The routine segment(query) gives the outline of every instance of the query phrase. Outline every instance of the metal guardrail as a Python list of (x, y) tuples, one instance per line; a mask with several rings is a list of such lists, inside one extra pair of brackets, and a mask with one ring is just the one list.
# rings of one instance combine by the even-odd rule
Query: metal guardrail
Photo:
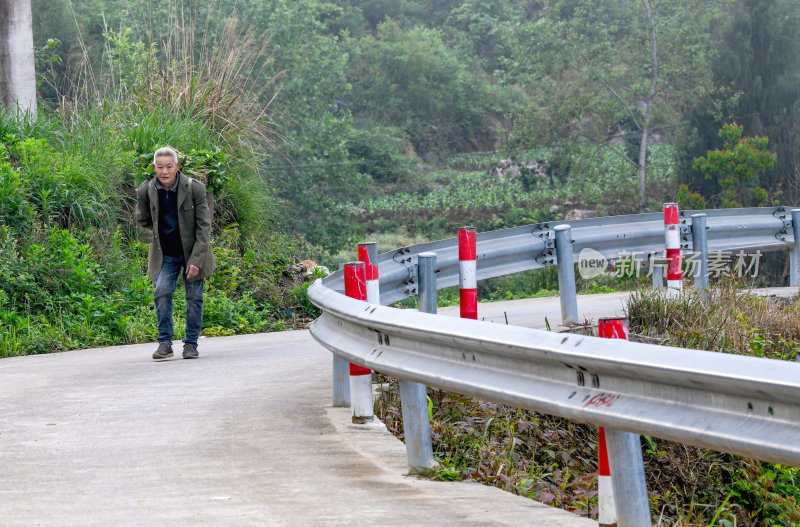
[(330, 350), (346, 360), (397, 377), (444, 389), (584, 422), (800, 467), (800, 364), (795, 363), (550, 332), (428, 314), (373, 305), (343, 297), (318, 282), (309, 288), (309, 294), (325, 313), (312, 325), (312, 334)]
[[(350, 362), (382, 371), (395, 377), (584, 422), (800, 467), (800, 364), (796, 363), (549, 332), (433, 315), (369, 304), (344, 297), (341, 271), (311, 285), (308, 296), (324, 313), (311, 326), (312, 335), (333, 353)], [(478, 234), (478, 278), (487, 278), (556, 264), (551, 231), (557, 224), (571, 224), (575, 256), (584, 248), (592, 248), (612, 260), (626, 253), (663, 250), (663, 219), (659, 213), (533, 225)], [(689, 226), (691, 213), (706, 213), (709, 250), (784, 250), (794, 246), (790, 208), (774, 208), (685, 211), (681, 223)], [(455, 285), (459, 273), (455, 238), (402, 248), (379, 256), (381, 302), (389, 304), (416, 293), (416, 262), (419, 252), (437, 252), (438, 288)], [(691, 231), (682, 228), (682, 244), (688, 249)]]
[[(554, 240), (554, 228), (559, 225), (571, 225), (575, 261), (582, 249), (593, 248), (612, 262), (622, 253), (664, 251), (664, 232), (663, 215), (659, 213), (643, 214), (535, 224), (502, 230), (478, 233), (478, 280), (510, 274), (557, 264)], [(730, 250), (771, 251), (793, 247), (791, 209), (786, 207), (760, 208), (681, 211), (682, 247), (687, 250), (691, 247), (691, 214), (707, 213), (709, 251)], [(387, 305), (417, 294), (416, 256), (422, 252), (437, 252), (438, 288), (444, 288), (458, 285), (458, 264), (457, 241), (456, 237), (438, 241), (404, 247), (379, 255), (377, 263), (379, 267), (381, 303)], [(344, 292), (342, 273), (335, 273), (324, 280), (325, 287)]]

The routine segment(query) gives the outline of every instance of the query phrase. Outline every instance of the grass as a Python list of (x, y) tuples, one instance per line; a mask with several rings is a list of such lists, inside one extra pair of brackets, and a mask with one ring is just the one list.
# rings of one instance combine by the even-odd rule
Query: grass
[(746, 292), (735, 281), (725, 281), (715, 285), (710, 291), (708, 301), (703, 301), (700, 295), (690, 292), (672, 301), (661, 294), (639, 292), (629, 299), (627, 310), (632, 331), (666, 345), (756, 356), (782, 360), (795, 360), (800, 344), (800, 304), (790, 300), (757, 296)]

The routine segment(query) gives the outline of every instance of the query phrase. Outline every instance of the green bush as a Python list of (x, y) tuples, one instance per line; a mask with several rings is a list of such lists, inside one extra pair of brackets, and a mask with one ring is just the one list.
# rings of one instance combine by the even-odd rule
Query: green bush
[(421, 27), (404, 30), (395, 20), (389, 19), (378, 25), (376, 36), (368, 35), (357, 41), (352, 39), (346, 43), (352, 57), (350, 78), (353, 88), (347, 98), (354, 115), (378, 123), (383, 123), (403, 129), (417, 152), (451, 152), (466, 148), (476, 148), (486, 134), (484, 120), (488, 110), (487, 102), (491, 100), (488, 83), (484, 77), (472, 73), (443, 40), (441, 32)]
[[(188, 78), (193, 88), (210, 96), (203, 107), (200, 100), (180, 97), (181, 90), (165, 84), (143, 87), (144, 77), (128, 79), (118, 92), (96, 100), (66, 99), (57, 113), (43, 107), (36, 122), (24, 121), (0, 111), (0, 301), (2, 308), (0, 355), (5, 356), (155, 340), (156, 334), (152, 285), (145, 276), (147, 253), (146, 235), (134, 225), (135, 185), (145, 178), (140, 156), (168, 143), (187, 153), (188, 171), (202, 171), (218, 195), (213, 242), (221, 267), (208, 283), (206, 334), (224, 334), (281, 329), (294, 326), (297, 314), (285, 310), (295, 303), (282, 272), (299, 249), (279, 228), (276, 200), (257, 169), (266, 152), (256, 147), (263, 115), (258, 111), (249, 120), (241, 118), (252, 106), (236, 106), (235, 81), (222, 87), (197, 71)], [(166, 69), (146, 79), (186, 81), (185, 63), (157, 62)], [(175, 298), (176, 339), (182, 337), (185, 302), (180, 291)], [(86, 94), (97, 94), (96, 87), (87, 87)], [(230, 123), (218, 118), (224, 110)], [(137, 59), (150, 63), (146, 53)]]
[(350, 158), (356, 162), (357, 170), (362, 174), (369, 175), (374, 182), (381, 184), (390, 184), (405, 183), (412, 173), (414, 162), (414, 158), (407, 156), (404, 152), (409, 147), (400, 130), (396, 128), (375, 126), (367, 130), (352, 129), (348, 135), (347, 150)]
[(0, 219), (4, 226), (12, 226), (21, 232), (28, 231), (34, 222), (35, 214), (34, 206), (27, 199), (22, 183), (22, 178), (18, 170), (14, 169), (3, 157), (7, 158), (6, 152), (0, 150)]

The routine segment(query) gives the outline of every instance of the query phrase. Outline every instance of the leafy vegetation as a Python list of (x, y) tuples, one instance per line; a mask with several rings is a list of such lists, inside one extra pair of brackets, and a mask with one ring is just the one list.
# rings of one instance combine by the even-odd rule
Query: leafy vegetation
[(656, 133), (662, 133), (673, 125), (683, 103), (706, 92), (711, 86), (707, 62), (713, 54), (693, 52), (708, 45), (709, 30), (718, 12), (713, 2), (694, 2), (675, 0), (668, 2), (635, 2), (622, 9), (613, 4), (571, 0), (550, 2), (544, 5), (538, 17), (518, 27), (510, 26), (512, 51), (507, 58), (507, 82), (519, 82), (532, 87), (532, 100), (525, 110), (524, 118), (515, 123), (515, 141), (527, 145), (532, 140), (548, 144), (557, 142), (570, 149), (577, 139), (588, 140), (619, 155), (636, 169), (639, 182), (639, 207), (644, 210), (647, 196), (648, 144)]
[[(250, 139), (268, 145), (273, 155), (258, 167), (263, 183), (288, 204), (285, 224), (313, 245), (313, 252), (328, 265), (343, 246), (358, 239), (407, 226), (410, 217), (377, 204), (385, 200), (412, 204), (448, 188), (448, 180), (477, 180), (505, 159), (527, 164), (529, 152), (544, 151), (549, 185), (533, 188), (527, 175), (520, 177), (525, 194), (541, 191), (552, 202), (532, 208), (526, 197), (513, 204), (501, 197), (518, 191), (514, 185), (492, 189), (492, 206), (473, 214), (452, 206), (447, 219), (425, 218), (410, 225), (409, 235), (438, 236), (456, 224), (475, 223), (494, 229), (547, 218), (551, 207), (581, 198), (581, 206), (605, 214), (658, 209), (663, 201), (674, 201), (680, 184), (713, 207), (725, 199), (724, 177), (707, 179), (694, 161), (719, 147), (717, 132), (725, 122), (741, 122), (748, 134), (770, 138), (769, 150), (777, 156), (776, 170), (765, 165), (748, 185), (762, 189), (756, 202), (793, 201), (798, 194), (794, 175), (797, 68), (792, 69), (800, 45), (797, 6), (789, 0), (635, 2), (625, 9), (589, 1), (528, 2), (411, 0), (387, 2), (301, 0), (297, 2), (222, 0), (209, 4), (172, 0), (164, 2), (33, 0), (41, 95), (51, 103), (74, 96), (85, 101), (105, 85), (140, 98), (179, 104), (173, 97), (185, 98), (190, 112), (234, 88), (250, 105), (217, 106), (202, 118), (220, 128), (239, 122), (238, 108), (270, 108), (262, 117), (268, 134), (254, 133)], [(223, 59), (234, 41), (249, 55), (234, 68), (226, 68)], [(165, 56), (157, 53), (175, 27), (186, 37)], [(155, 61), (177, 64), (173, 78), (149, 74)], [(200, 64), (215, 81), (201, 88), (190, 80)], [(449, 163), (472, 155), (496, 162), (476, 167)], [(244, 91), (227, 81), (237, 77)], [(367, 208), (367, 222), (356, 212)]]
[[(360, 216), (364, 230), (388, 229), (394, 224), (401, 224), (412, 234), (422, 234), (431, 238), (451, 236), (461, 224), (471, 224), (484, 231), (535, 222), (550, 221), (558, 217), (551, 209), (568, 202), (572, 208), (591, 208), (601, 215), (634, 213), (636, 209), (636, 173), (625, 161), (611, 152), (588, 147), (577, 150), (563, 161), (569, 166), (570, 178), (560, 177), (554, 167), (558, 156), (546, 149), (524, 152), (513, 160), (520, 166), (517, 175), (487, 176), (488, 170), (474, 170), (500, 163), (497, 156), (455, 156), (449, 163), (453, 168), (429, 173), (424, 185), (420, 184), (415, 192), (401, 191), (362, 199), (353, 212)], [(660, 168), (658, 179), (653, 178), (652, 185), (667, 188), (673, 185), (674, 177), (670, 162), (672, 153), (669, 146), (652, 147), (650, 154), (651, 163)], [(545, 171), (534, 169), (545, 166)]]
[(718, 130), (727, 122), (741, 124), (748, 135), (769, 137), (770, 150), (778, 156), (775, 168), (762, 173), (756, 183), (774, 197), (780, 195), (782, 203), (795, 204), (800, 196), (796, 171), (800, 151), (797, 134), (792, 131), (800, 110), (797, 87), (800, 81), (797, 50), (800, 43), (800, 5), (790, 0), (733, 1), (713, 32), (715, 56), (711, 62), (714, 87), (713, 92), (696, 100), (685, 114), (692, 124), (676, 136), (683, 180), (693, 189), (700, 192), (715, 205), (721, 202), (722, 189), (716, 180), (706, 180), (701, 172), (692, 169), (693, 160), (719, 147)]
[[(0, 145), (3, 153), (0, 168), (0, 294), (4, 323), (0, 329), (0, 355), (5, 356), (153, 340), (156, 332), (152, 301), (152, 286), (144, 276), (146, 244), (140, 241), (132, 222), (132, 175), (137, 169), (134, 153), (126, 148), (125, 122), (92, 129), (92, 135), (86, 134), (85, 122), (78, 123), (84, 134), (71, 134), (70, 124), (53, 116), (42, 119), (35, 130), (14, 129), (16, 121), (7, 117), (1, 122), (6, 133)], [(208, 300), (204, 323), (206, 335), (242, 333), (294, 327), (292, 312), (298, 306), (284, 272), (296, 244), (281, 234), (259, 237), (241, 235), (236, 222), (223, 229), (221, 222), (230, 215), (235, 219), (237, 210), (228, 194), (221, 194), (228, 213), (217, 219), (213, 246), (220, 268), (207, 283)], [(98, 141), (105, 137), (104, 163), (82, 156), (82, 144), (62, 143), (67, 138), (78, 143)], [(180, 299), (175, 305), (178, 319), (185, 307)], [(242, 185), (241, 181), (231, 181), (231, 186)], [(29, 133), (35, 137), (20, 139)]]
[[(800, 344), (800, 322), (797, 315), (800, 304), (785, 302), (780, 299), (763, 298), (738, 290), (732, 282), (724, 281), (710, 289), (710, 299), (704, 303), (699, 295), (689, 294), (673, 300), (667, 300), (657, 294), (641, 293), (633, 296), (629, 303), (628, 312), (631, 330), (644, 337), (657, 340), (666, 345), (757, 356), (780, 360), (795, 360)], [(706, 328), (715, 328), (714, 332), (709, 334)]]
[[(690, 294), (670, 301), (655, 293), (642, 293), (631, 298), (627, 310), (632, 332), (646, 339), (655, 339), (662, 344), (727, 353), (742, 354), (779, 360), (795, 361), (800, 347), (800, 327), (797, 322), (799, 303), (755, 296), (740, 290), (735, 282), (729, 280), (721, 282), (711, 289), (709, 299), (701, 302), (700, 295)], [(714, 454), (697, 449), (682, 447), (692, 454), (685, 460), (689, 463), (713, 463), (713, 470), (698, 469), (688, 472), (686, 488), (693, 487), (693, 503), (711, 505), (706, 510), (714, 510), (721, 525), (796, 525), (800, 519), (800, 488), (798, 484), (798, 469), (722, 454)], [(708, 514), (695, 507), (696, 521), (708, 521)], [(663, 442), (654, 440), (652, 451), (666, 449)], [(663, 474), (656, 472), (650, 476), (663, 475), (675, 482), (673, 469)], [(688, 510), (685, 505), (673, 507), (675, 511)], [(670, 492), (674, 500), (680, 493), (675, 489)]]
[(757, 185), (759, 173), (773, 167), (777, 161), (777, 157), (774, 153), (767, 151), (768, 139), (764, 137), (742, 137), (743, 127), (735, 123), (729, 124), (725, 123), (719, 133), (724, 142), (724, 150), (709, 151), (706, 156), (695, 160), (694, 167), (704, 173), (707, 179), (715, 175), (719, 176), (719, 183), (723, 188), (722, 203), (724, 207), (740, 207), (745, 201), (745, 192), (753, 194), (757, 202), (764, 202), (768, 195), (766, 190)]
[[(133, 223), (134, 187), (146, 178), (154, 149), (167, 144), (180, 145), (187, 173), (205, 180), (217, 201), (212, 243), (219, 268), (207, 283), (204, 335), (219, 335), (283, 329), (301, 324), (306, 312), (293, 289), (302, 287), (285, 270), (302, 246), (278, 229), (278, 204), (268, 189), (263, 188), (257, 166), (267, 151), (260, 139), (269, 139), (269, 130), (263, 122), (264, 109), (247, 89), (246, 79), (236, 75), (241, 60), (250, 60), (258, 53), (232, 35), (220, 45), (237, 42), (239, 52), (224, 55), (217, 48), (201, 66), (171, 60), (166, 48), (145, 47), (107, 31), (107, 57), (117, 63), (102, 86), (97, 79), (81, 78), (83, 88), (51, 110), (44, 109), (35, 123), (5, 112), (0, 115), (0, 290), (4, 324), (0, 328), (0, 355), (5, 356), (153, 340), (156, 334), (151, 285), (144, 275), (147, 245)], [(179, 339), (185, 307), (182, 299), (175, 303)]]
[[(435, 455), (452, 479), (473, 479), (587, 516), (596, 515), (596, 441), (590, 428), (563, 420), (495, 403), (480, 401), (453, 393), (429, 390), (429, 396), (432, 402), (432, 435)], [(402, 437), (402, 421), (399, 414), (399, 391), (396, 381), (388, 381), (382, 390), (377, 405), (378, 414), (392, 431)], [(586, 472), (586, 466), (594, 468)]]
[(402, 29), (397, 22), (389, 19), (378, 25), (375, 37), (369, 35), (349, 44), (353, 47), (350, 76), (353, 87), (346, 98), (352, 111), (361, 118), (377, 123), (401, 127), (416, 151), (423, 154), (433, 151), (457, 151), (472, 148), (493, 146), (490, 134), (486, 134), (490, 140), (475, 144), (482, 138), (474, 136), (488, 117), (491, 99), (487, 83), (469, 72), (468, 66), (449, 50), (438, 31), (418, 26), (407, 30)]

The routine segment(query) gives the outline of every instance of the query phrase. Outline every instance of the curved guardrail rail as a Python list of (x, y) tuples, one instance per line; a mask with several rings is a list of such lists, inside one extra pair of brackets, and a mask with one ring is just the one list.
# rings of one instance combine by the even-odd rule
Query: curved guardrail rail
[(800, 467), (800, 444), (796, 439), (800, 433), (800, 364), (543, 331), (433, 315), (372, 305), (344, 297), (316, 282), (308, 293), (325, 312), (312, 326), (312, 334), (330, 350), (346, 360), (397, 377), (456, 392), (569, 418), (579, 421)]
[[(571, 225), (573, 248), (576, 259), (583, 248), (595, 249), (612, 262), (621, 253), (664, 251), (664, 226), (662, 213), (644, 214), (536, 224), (477, 234), (478, 280), (510, 274), (557, 264), (554, 246), (554, 228), (559, 225)], [(786, 249), (793, 246), (791, 209), (786, 207), (681, 211), (682, 249), (691, 248), (691, 215), (699, 213), (707, 214), (709, 250), (759, 250), (763, 252)], [(416, 274), (417, 254), (428, 251), (437, 253), (437, 279), (439, 288), (455, 286), (458, 281), (458, 263), (457, 238), (453, 238), (399, 248), (379, 255), (377, 263), (379, 267), (381, 303), (387, 305), (417, 294)], [(325, 287), (341, 292), (345, 291), (342, 273), (335, 273), (324, 280)]]
[[(312, 335), (333, 353), (350, 362), (382, 371), (395, 377), (584, 422), (800, 467), (800, 364), (788, 362), (555, 333), (452, 318), (369, 304), (344, 297), (342, 271), (314, 283), (308, 290), (309, 297), (324, 313), (311, 326)], [(663, 217), (659, 214), (638, 215), (533, 225), (478, 234), (478, 277), (485, 278), (556, 264), (551, 229), (560, 224), (571, 224), (575, 254), (587, 246), (614, 260), (622, 252), (663, 250)], [(687, 211), (682, 214), (683, 225), (689, 225), (691, 213), (706, 213), (709, 250), (784, 250), (794, 246), (790, 208), (770, 208)], [(457, 248), (455, 238), (397, 249), (379, 256), (381, 301), (388, 304), (416, 293), (415, 261), (419, 252), (437, 252), (438, 288), (456, 285), (458, 274)], [(688, 249), (691, 231), (682, 228), (682, 242)]]

